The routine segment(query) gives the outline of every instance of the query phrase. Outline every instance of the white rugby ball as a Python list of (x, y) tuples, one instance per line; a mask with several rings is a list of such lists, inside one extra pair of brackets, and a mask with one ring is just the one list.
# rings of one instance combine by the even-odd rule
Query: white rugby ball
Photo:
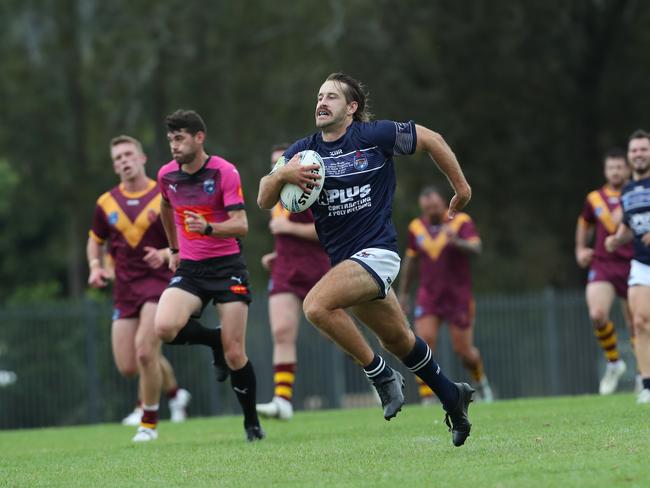
[(306, 210), (318, 199), (324, 182), (325, 174), (325, 168), (324, 163), (321, 157), (317, 152), (310, 150), (305, 150), (300, 153), (300, 165), (307, 165), (318, 164), (319, 168), (313, 170), (312, 173), (320, 175), (319, 184), (306, 186), (311, 190), (311, 193), (304, 192), (296, 185), (288, 183), (283, 186), (280, 195), (280, 202), (284, 208), (293, 213), (298, 213)]

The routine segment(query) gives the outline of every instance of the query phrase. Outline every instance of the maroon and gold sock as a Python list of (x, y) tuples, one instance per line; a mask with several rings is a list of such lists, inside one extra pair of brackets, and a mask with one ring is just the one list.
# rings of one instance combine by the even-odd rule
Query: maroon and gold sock
[(594, 329), (595, 334), (607, 360), (607, 361), (612, 362), (618, 361), (620, 356), (618, 351), (616, 330), (612, 321), (609, 321), (602, 327)]
[(159, 404), (153, 405), (143, 405), (143, 414), (140, 422), (141, 427), (152, 429), (156, 429), (158, 421), (158, 414)]
[(170, 388), (166, 393), (167, 398), (170, 400), (174, 399), (179, 389), (179, 387), (177, 386), (173, 386), (175, 387)]
[(288, 401), (291, 402), (293, 394), (293, 387), (295, 380), (296, 363), (284, 363), (274, 365), (274, 379), (275, 387), (274, 396), (283, 398)]
[(469, 371), (473, 381), (477, 384), (481, 382), (484, 377), (484, 369), (482, 359), (479, 359), (476, 363), (472, 364), (468, 363), (464, 363), (465, 367)]
[(416, 380), (418, 387), (419, 395), (421, 400), (428, 400), (434, 398), (434, 393), (432, 389), (427, 385), (418, 377), (416, 375)]

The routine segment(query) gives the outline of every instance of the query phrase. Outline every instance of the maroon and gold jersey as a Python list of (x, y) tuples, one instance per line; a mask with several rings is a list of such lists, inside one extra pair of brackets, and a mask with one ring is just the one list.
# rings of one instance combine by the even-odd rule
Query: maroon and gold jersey
[[(423, 218), (416, 218), (409, 223), (408, 233), (407, 256), (419, 258), (419, 285), (417, 303), (421, 304), (428, 302), (454, 304), (463, 308), (469, 308), (472, 300), (470, 258), (466, 253), (449, 243), (446, 228), (448, 228), (462, 240), (479, 242), (480, 238), (474, 223), (467, 213), (458, 213), (453, 219), (444, 225), (432, 225)], [(443, 222), (447, 220), (445, 215)]]
[(582, 212), (579, 218), (588, 225), (595, 225), (594, 260), (611, 261), (623, 261), (627, 263), (631, 260), (633, 252), (632, 244), (619, 247), (615, 252), (611, 253), (607, 252), (604, 244), (605, 240), (608, 236), (616, 233), (617, 226), (620, 221), (621, 217), (615, 214), (621, 214), (620, 192), (612, 189), (605, 185), (599, 189), (592, 191), (587, 195)]
[(161, 195), (155, 181), (149, 179), (147, 187), (144, 191), (133, 193), (126, 192), (120, 184), (99, 197), (95, 208), (92, 226), (89, 235), (99, 243), (108, 242), (108, 250), (115, 263), (115, 275), (114, 296), (115, 300), (135, 300), (139, 297), (160, 295), (171, 278), (171, 273), (165, 265), (153, 270), (142, 258), (146, 255), (144, 247), (152, 247), (158, 249), (166, 248), (168, 244), (160, 216)]
[[(317, 240), (304, 239), (290, 234), (276, 234), (274, 237), (276, 258), (271, 271), (271, 294), (286, 292), (292, 292), (303, 299), (316, 282), (329, 270), (330, 266), (329, 258)], [(290, 213), (279, 203), (272, 209), (272, 218), (286, 218), (293, 222), (300, 223), (314, 223), (314, 218), (310, 209), (299, 213)]]

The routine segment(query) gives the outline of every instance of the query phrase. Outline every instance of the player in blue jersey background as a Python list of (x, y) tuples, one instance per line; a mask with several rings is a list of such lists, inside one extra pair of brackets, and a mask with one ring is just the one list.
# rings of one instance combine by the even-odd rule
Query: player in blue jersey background
[(607, 238), (605, 244), (608, 251), (612, 252), (622, 245), (633, 241), (634, 251), (628, 282), (628, 298), (635, 335), (635, 350), (638, 366), (642, 379), (643, 388), (636, 399), (639, 404), (650, 404), (650, 133), (638, 129), (630, 137), (628, 145), (628, 159), (633, 171), (633, 180), (623, 188), (621, 199), (624, 214), (623, 221), (619, 226), (616, 234)]
[(466, 412), (474, 391), (467, 383), (454, 383), (444, 376), (426, 343), (413, 333), (391, 287), (399, 272), (400, 260), (397, 248), (396, 232), (391, 220), (393, 196), (396, 184), (393, 156), (427, 152), (448, 179), (455, 192), (450, 204), (450, 216), (465, 206), (471, 197), (471, 190), (453, 152), (440, 135), (413, 122), (370, 121), (365, 89), (360, 82), (343, 73), (333, 73), (321, 86), (317, 95), (315, 119), (318, 132), (293, 144), (283, 155), (290, 162), (261, 179), (258, 200), (259, 207), (269, 209), (276, 205), (283, 184), (294, 183), (306, 191), (306, 185), (319, 181), (311, 172), (317, 165), (301, 166), (298, 161), (300, 151), (308, 149), (319, 152), (325, 164), (325, 178), (319, 199), (312, 207), (319, 239), (330, 258), (332, 267), (307, 295), (302, 307), (308, 320), (358, 362), (362, 366), (380, 396), (386, 420), (393, 418), (404, 405), (404, 380), (399, 372), (389, 367), (380, 355), (376, 355), (345, 310), (351, 312), (377, 335), (383, 347), (398, 358), (433, 390), (441, 400), (454, 445), (461, 446), (472, 429)]

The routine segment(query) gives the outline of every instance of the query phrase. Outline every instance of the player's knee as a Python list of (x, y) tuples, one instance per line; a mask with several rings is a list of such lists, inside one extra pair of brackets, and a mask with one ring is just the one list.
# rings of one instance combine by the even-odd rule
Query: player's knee
[(224, 346), (224, 355), (226, 362), (228, 366), (231, 370), (236, 370), (240, 369), (245, 366), (248, 360), (243, 343), (236, 342)]
[(646, 334), (646, 335), (650, 334), (650, 316), (643, 314), (634, 314), (633, 319), (633, 324), (634, 330), (636, 335), (642, 334)]
[(292, 344), (294, 341), (294, 333), (292, 324), (284, 323), (274, 327), (273, 332), (273, 338), (275, 344)]
[(170, 342), (175, 338), (177, 334), (180, 329), (176, 324), (170, 321), (163, 318), (159, 318), (157, 315), (154, 325), (154, 331), (157, 337), (161, 340), (166, 343)]
[(150, 366), (153, 362), (157, 360), (157, 356), (155, 348), (148, 344), (143, 344), (136, 347), (136, 357), (138, 364), (141, 368), (146, 368)]
[(599, 327), (603, 325), (607, 322), (608, 316), (606, 312), (603, 308), (599, 307), (594, 307), (589, 310), (590, 319), (594, 325)]
[(138, 369), (137, 364), (133, 363), (128, 363), (130, 364), (118, 364), (118, 369), (121, 375), (128, 378), (132, 378), (138, 375)]
[(327, 315), (329, 311), (315, 300), (308, 295), (308, 296), (303, 303), (303, 311), (308, 321), (318, 327), (321, 327), (324, 323)]

